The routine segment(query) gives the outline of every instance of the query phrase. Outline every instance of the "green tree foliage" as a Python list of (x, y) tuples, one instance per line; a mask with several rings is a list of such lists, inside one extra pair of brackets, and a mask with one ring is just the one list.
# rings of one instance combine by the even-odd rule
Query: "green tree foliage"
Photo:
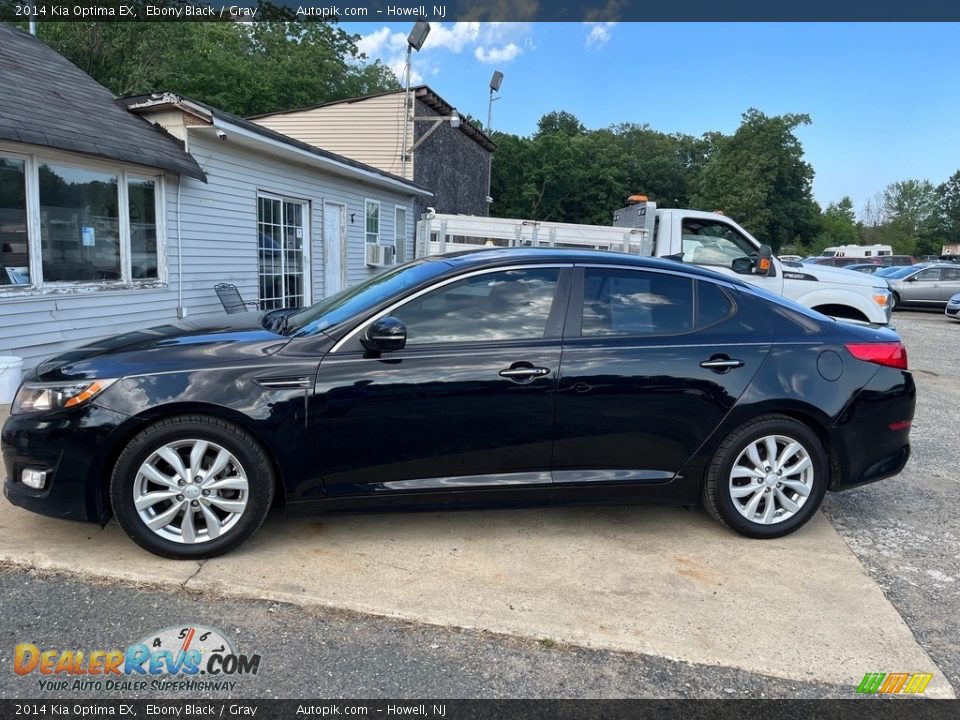
[(736, 219), (762, 241), (771, 244), (775, 250), (782, 245), (811, 238), (819, 227), (819, 208), (812, 198), (811, 187), (814, 173), (811, 165), (803, 160), (803, 147), (794, 132), (798, 127), (811, 123), (807, 114), (791, 114), (769, 117), (755, 108), (743, 114), (742, 124), (731, 137), (715, 137), (709, 159), (699, 174), (693, 199), (696, 207), (722, 210)]
[(495, 132), (498, 149), (495, 157), (492, 188), (494, 216), (609, 225), (614, 211), (623, 206), (627, 194), (644, 192), (661, 207), (693, 207), (710, 210), (721, 208), (760, 236), (778, 242), (784, 239), (812, 240), (819, 227), (819, 209), (810, 197), (811, 167), (802, 160), (802, 148), (791, 130), (808, 119), (804, 116), (767, 117), (753, 110), (744, 116), (744, 124), (733, 137), (711, 132), (699, 138), (681, 134), (666, 134), (641, 124), (624, 123), (598, 130), (588, 130), (574, 115), (559, 110), (544, 115), (530, 138)]
[(865, 235), (872, 242), (890, 244), (896, 253), (920, 256), (939, 253), (941, 230), (940, 197), (935, 186), (930, 181), (911, 179), (892, 183), (882, 192), (879, 219), (883, 222)]
[(852, 199), (845, 195), (838, 203), (829, 203), (820, 218), (820, 229), (813, 244), (803, 251), (807, 254), (819, 255), (827, 246), (832, 246), (856, 244), (860, 243), (860, 234)]
[(948, 180), (937, 187), (939, 218), (939, 230), (944, 242), (956, 243), (960, 241), (960, 170), (958, 170)]
[(378, 62), (369, 63), (357, 49), (358, 36), (349, 34), (332, 23), (273, 22), (251, 23), (217, 22), (150, 23), (42, 22), (38, 28), (38, 37), (119, 96), (161, 91), (173, 91), (241, 116), (277, 111), (399, 88), (390, 70)]

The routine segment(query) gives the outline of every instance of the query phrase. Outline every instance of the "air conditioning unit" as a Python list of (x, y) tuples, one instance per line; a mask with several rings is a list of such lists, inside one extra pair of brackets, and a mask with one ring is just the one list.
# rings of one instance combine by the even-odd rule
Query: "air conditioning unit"
[(396, 250), (393, 245), (375, 244), (370, 243), (366, 247), (366, 265), (377, 267), (387, 267), (395, 265), (396, 261)]

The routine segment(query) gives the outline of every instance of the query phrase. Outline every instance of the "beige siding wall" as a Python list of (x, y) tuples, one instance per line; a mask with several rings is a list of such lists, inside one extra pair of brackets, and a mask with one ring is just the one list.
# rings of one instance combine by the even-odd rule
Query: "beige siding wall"
[[(396, 175), (401, 175), (401, 149), (403, 138), (403, 92), (351, 102), (277, 115), (254, 120), (259, 124), (314, 146), (342, 155)], [(412, 162), (407, 165), (406, 178), (413, 179)], [(412, 143), (412, 131), (408, 128), (408, 145)]]

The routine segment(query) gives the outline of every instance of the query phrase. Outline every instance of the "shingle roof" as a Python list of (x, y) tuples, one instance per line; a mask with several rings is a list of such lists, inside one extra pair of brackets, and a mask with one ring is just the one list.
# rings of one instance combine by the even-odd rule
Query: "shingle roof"
[(158, 168), (204, 180), (205, 175), (193, 157), (188, 154), (178, 140), (141, 117), (130, 113), (117, 102), (113, 94), (65, 58), (31, 35), (0, 23), (0, 139), (54, 148)]

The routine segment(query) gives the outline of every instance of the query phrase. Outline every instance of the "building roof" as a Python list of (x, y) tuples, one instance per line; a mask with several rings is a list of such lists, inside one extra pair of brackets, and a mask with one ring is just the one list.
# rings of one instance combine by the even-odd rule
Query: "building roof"
[[(253, 116), (249, 119), (253, 120), (280, 115), (291, 114), (333, 106), (360, 102), (373, 98), (402, 93), (403, 89), (376, 93), (358, 97), (328, 102), (310, 106)], [(420, 101), (441, 115), (449, 115), (457, 109), (426, 85), (411, 86), (411, 92), (416, 100)], [(461, 115), (460, 130), (487, 150), (492, 152), (496, 150), (496, 145), (489, 136)]]
[(126, 111), (111, 92), (58, 53), (32, 35), (0, 23), (0, 139), (69, 151), (162, 169), (204, 180), (205, 176), (195, 159), (186, 152), (179, 141), (144, 119)]
[(121, 98), (120, 102), (131, 112), (148, 114), (152, 112), (173, 108), (191, 115), (207, 127), (231, 126), (259, 138), (265, 143), (284, 146), (299, 153), (306, 159), (312, 158), (322, 163), (326, 168), (343, 175), (356, 177), (396, 189), (400, 188), (415, 194), (432, 196), (432, 192), (421, 186), (406, 179), (371, 166), (306, 143), (198, 101), (168, 92), (159, 92), (153, 94)]

